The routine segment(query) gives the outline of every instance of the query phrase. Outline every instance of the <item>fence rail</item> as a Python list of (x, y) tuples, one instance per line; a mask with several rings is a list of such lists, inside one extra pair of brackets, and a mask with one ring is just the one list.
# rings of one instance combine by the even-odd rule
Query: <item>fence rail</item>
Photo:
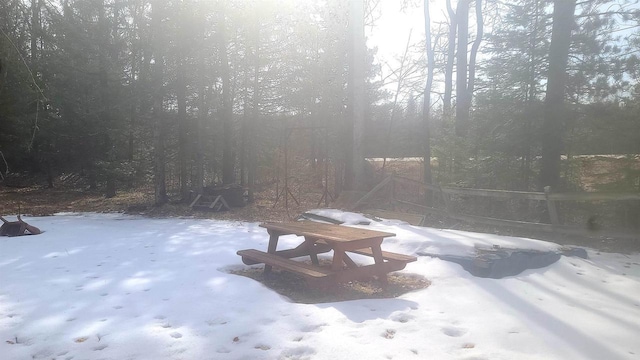
[[(640, 193), (609, 193), (605, 192), (591, 193), (553, 193), (550, 188), (546, 188), (544, 192), (533, 192), (445, 187), (428, 184), (408, 178), (395, 175), (390, 175), (354, 204), (353, 209), (361, 208), (375, 198), (377, 194), (384, 193), (393, 201), (401, 204), (411, 206), (425, 213), (441, 215), (462, 221), (497, 226), (504, 226), (526, 230), (589, 236), (605, 236), (630, 239), (640, 239), (640, 233), (608, 230), (604, 231), (596, 231), (586, 228), (560, 224), (556, 202), (567, 201), (582, 201), (586, 202), (609, 201), (640, 201)], [(511, 220), (465, 214), (455, 211), (452, 205), (451, 195), (462, 196), (487, 197), (491, 198), (513, 200), (527, 200), (542, 201), (546, 203), (551, 223), (543, 223)], [(444, 209), (427, 206), (413, 202), (397, 199), (395, 195), (395, 184), (407, 184), (420, 187), (424, 191), (430, 191), (434, 196), (439, 196), (444, 204)]]

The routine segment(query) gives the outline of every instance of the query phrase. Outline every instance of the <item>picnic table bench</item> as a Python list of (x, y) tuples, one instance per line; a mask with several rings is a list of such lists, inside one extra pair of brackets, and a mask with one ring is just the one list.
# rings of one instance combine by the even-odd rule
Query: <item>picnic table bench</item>
[[(380, 250), (384, 238), (394, 236), (396, 234), (384, 232), (316, 222), (302, 221), (304, 222), (262, 223), (261, 227), (266, 228), (270, 237), (267, 252), (254, 249), (241, 250), (236, 253), (241, 256), (244, 263), (250, 265), (263, 263), (265, 275), (275, 267), (299, 275), (316, 284), (326, 286), (339, 282), (369, 279), (376, 276), (386, 286), (388, 273), (404, 269), (407, 263), (415, 261), (417, 257)], [(296, 248), (277, 250), (279, 237), (292, 234), (305, 238)], [(359, 265), (350, 258), (350, 253), (372, 257), (375, 263), (367, 265)], [(318, 258), (318, 254), (329, 252), (333, 251), (331, 267), (321, 267)], [(309, 256), (311, 264), (298, 260), (292, 259)]]

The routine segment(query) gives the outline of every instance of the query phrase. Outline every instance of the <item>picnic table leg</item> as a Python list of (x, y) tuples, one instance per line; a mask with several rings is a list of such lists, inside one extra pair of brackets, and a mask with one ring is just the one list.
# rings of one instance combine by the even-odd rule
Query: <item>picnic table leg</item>
[(384, 261), (380, 244), (378, 244), (371, 247), (372, 253), (374, 258), (375, 264), (379, 266), (380, 270), (377, 275), (379, 279), (383, 286), (385, 288), (388, 284), (387, 272), (383, 269), (382, 265)]
[(305, 244), (310, 257), (313, 264), (319, 266), (319, 262), (316, 251), (315, 246), (316, 239), (308, 237), (305, 236)]
[(332, 270), (337, 271), (341, 270), (343, 267), (343, 260), (345, 255), (345, 251), (340, 246), (336, 245), (335, 247), (334, 245), (334, 253), (332, 265)]
[[(266, 251), (270, 254), (275, 254), (277, 246), (278, 241), (280, 234), (276, 232), (269, 230), (268, 232), (270, 236), (268, 247), (268, 251)], [(266, 275), (271, 272), (273, 266), (265, 264), (264, 270), (264, 274)]]

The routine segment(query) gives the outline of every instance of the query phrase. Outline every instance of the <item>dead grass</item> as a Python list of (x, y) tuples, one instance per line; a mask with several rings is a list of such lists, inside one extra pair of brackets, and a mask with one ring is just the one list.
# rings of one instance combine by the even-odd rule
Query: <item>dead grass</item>
[(154, 206), (153, 190), (147, 189), (138, 189), (120, 190), (114, 198), (107, 198), (99, 191), (84, 190), (61, 186), (51, 189), (35, 186), (19, 188), (2, 187), (0, 184), (0, 215), (16, 214), (20, 213), (35, 216), (45, 216), (63, 212), (121, 212), (142, 215), (150, 217), (184, 217), (207, 218), (226, 220), (261, 221), (281, 221), (294, 219), (303, 212), (317, 206), (321, 193), (309, 191), (300, 196), (296, 195), (300, 204), (297, 204), (290, 195), (286, 205), (282, 195), (276, 203), (276, 194), (275, 189), (267, 188), (255, 195), (255, 202), (242, 208), (234, 208), (229, 211), (221, 212), (198, 212), (191, 209), (188, 202), (180, 202), (176, 199), (172, 199), (169, 203), (161, 206)]
[(35, 186), (23, 188), (16, 188), (0, 187), (0, 214), (14, 214), (19, 213), (37, 216), (49, 215), (60, 212), (119, 212), (126, 211), (129, 207), (133, 207), (151, 203), (152, 195), (142, 191), (132, 191), (120, 192), (116, 197), (108, 199), (98, 192), (64, 188), (58, 188), (50, 189)]

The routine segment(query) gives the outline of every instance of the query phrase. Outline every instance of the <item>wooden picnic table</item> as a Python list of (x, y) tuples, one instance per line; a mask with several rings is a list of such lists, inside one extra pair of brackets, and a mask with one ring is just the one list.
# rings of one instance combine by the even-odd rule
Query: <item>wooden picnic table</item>
[[(369, 279), (376, 276), (383, 284), (387, 284), (387, 273), (404, 269), (408, 262), (416, 261), (415, 257), (381, 250), (381, 245), (384, 238), (396, 235), (391, 233), (316, 222), (304, 221), (302, 222), (277, 222), (264, 223), (259, 226), (267, 229), (270, 236), (267, 252), (254, 249), (241, 250), (236, 253), (241, 256), (244, 263), (248, 265), (262, 263), (266, 264), (264, 270), (266, 275), (275, 267), (303, 276), (308, 280), (324, 285), (355, 280)], [(296, 248), (277, 250), (279, 236), (294, 234), (305, 238)], [(317, 255), (334, 250), (330, 269), (320, 266)], [(350, 258), (350, 253), (373, 257), (374, 263), (367, 265), (359, 265)], [(305, 263), (302, 259), (297, 261), (292, 258), (308, 257), (311, 259), (311, 264)]]

